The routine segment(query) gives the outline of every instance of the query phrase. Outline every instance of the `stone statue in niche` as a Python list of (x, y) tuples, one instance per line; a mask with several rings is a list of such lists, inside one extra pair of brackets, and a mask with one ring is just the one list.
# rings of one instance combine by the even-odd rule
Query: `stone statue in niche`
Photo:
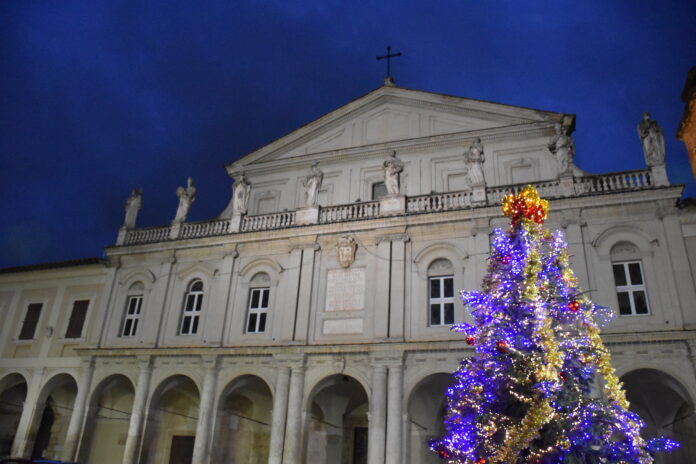
[(477, 137), (468, 149), (464, 154), (464, 160), (467, 166), (470, 185), (475, 186), (485, 185), (485, 180), (483, 170), (483, 164), (485, 161), (484, 149), (480, 137)]
[(235, 182), (233, 188), (233, 194), (232, 207), (233, 213), (243, 214), (247, 212), (247, 208), (251, 186), (250, 182), (246, 179), (244, 172), (241, 172), (239, 178)]
[(568, 134), (568, 130), (559, 123), (555, 123), (555, 132), (556, 132), (548, 146), (549, 150), (553, 153), (557, 161), (559, 176), (570, 175), (574, 173), (573, 165), (574, 151), (574, 143), (572, 137)]
[(125, 203), (125, 215), (123, 227), (127, 229), (131, 229), (135, 228), (138, 213), (142, 205), (142, 189), (133, 189), (129, 197)]
[(664, 138), (662, 129), (655, 120), (650, 119), (650, 114), (644, 111), (643, 118), (637, 128), (642, 145), (647, 166), (650, 167), (657, 165), (661, 165), (665, 163), (665, 153)]
[(357, 244), (353, 238), (349, 236), (343, 236), (339, 238), (338, 243), (336, 248), (338, 253), (338, 260), (343, 268), (347, 268), (353, 263), (355, 259), (355, 255)]
[(176, 189), (176, 194), (179, 198), (179, 203), (175, 217), (171, 224), (180, 224), (186, 221), (191, 205), (194, 203), (196, 195), (196, 189), (193, 184), (192, 178), (188, 176), (187, 183), (187, 188), (180, 186)]
[(306, 177), (302, 180), (302, 184), (306, 191), (306, 200), (305, 207), (313, 207), (317, 206), (318, 194), (322, 184), (324, 173), (317, 167), (319, 162), (314, 162), (311, 166), (310, 170)]
[(383, 164), (384, 172), (384, 181), (388, 195), (393, 196), (399, 195), (400, 187), (400, 173), (403, 171), (404, 165), (400, 159), (396, 157), (396, 152), (394, 151), (387, 160), (385, 160)]

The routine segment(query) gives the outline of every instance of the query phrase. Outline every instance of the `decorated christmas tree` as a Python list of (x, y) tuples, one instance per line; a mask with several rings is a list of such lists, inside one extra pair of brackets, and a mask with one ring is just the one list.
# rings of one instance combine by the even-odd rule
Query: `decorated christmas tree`
[(447, 390), (448, 408), (444, 422), (446, 434), (429, 445), (445, 462), (473, 464), (577, 464), (581, 463), (648, 464), (653, 462), (652, 453), (678, 446), (675, 442), (662, 438), (645, 441), (639, 433), (643, 423), (637, 415), (631, 412), (622, 387), (611, 366), (610, 356), (600, 337), (600, 328), (613, 315), (607, 308), (596, 305), (580, 290), (569, 264), (569, 256), (562, 232), (543, 228), (549, 202), (540, 198), (533, 187), (529, 186), (517, 195), (506, 195), (502, 211), (512, 219), (509, 230), (494, 230), (488, 270), (480, 291), (461, 292), (461, 297), (471, 313), (475, 323), (454, 326), (476, 350), (471, 357), (464, 359), (454, 375), (454, 385)]

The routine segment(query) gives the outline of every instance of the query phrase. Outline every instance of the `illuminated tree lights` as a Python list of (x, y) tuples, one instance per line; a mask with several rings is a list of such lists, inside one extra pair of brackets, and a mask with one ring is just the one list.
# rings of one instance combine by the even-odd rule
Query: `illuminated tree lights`
[[(430, 443), (430, 448), (447, 463), (484, 464), (648, 464), (653, 462), (652, 453), (678, 447), (677, 443), (664, 437), (645, 442), (638, 434), (643, 424), (637, 415), (631, 412), (622, 387), (611, 366), (610, 356), (599, 335), (600, 329), (613, 315), (608, 309), (594, 304), (581, 292), (569, 264), (568, 249), (561, 231), (552, 232), (542, 227), (548, 212), (548, 202), (540, 198), (534, 187), (528, 186), (519, 194), (505, 196), (502, 212), (511, 218), (511, 227), (506, 231), (495, 229), (487, 274), (483, 281), (482, 291), (461, 292), (460, 296), (472, 314), (475, 324), (459, 324), (453, 329), (464, 333), (468, 344), (474, 347), (474, 355), (463, 360), (454, 375), (455, 384), (446, 391), (448, 410), (444, 421), (445, 435)], [(595, 383), (603, 389), (603, 396), (591, 388)]]

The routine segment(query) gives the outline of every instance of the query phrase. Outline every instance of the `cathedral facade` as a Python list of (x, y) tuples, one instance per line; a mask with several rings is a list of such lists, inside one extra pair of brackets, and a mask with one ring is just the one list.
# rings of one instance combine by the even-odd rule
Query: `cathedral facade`
[(85, 463), (332, 463), (438, 463), (426, 443), (441, 433), (445, 393), (458, 362), (472, 350), (450, 325), (471, 320), (456, 296), (459, 289), (477, 289), (485, 273), (492, 229), (508, 224), (500, 211), (503, 196), (531, 184), (551, 203), (547, 227), (565, 232), (574, 271), (593, 301), (611, 307), (616, 315), (603, 334), (633, 408), (646, 420), (645, 436), (667, 435), (683, 444), (668, 462), (689, 463), (696, 459), (696, 273), (696, 207), (680, 200), (683, 187), (668, 183), (661, 129), (646, 112), (638, 127), (640, 140), (630, 141), (646, 160), (646, 169), (591, 175), (573, 162), (575, 116), (400, 88), (387, 81), (383, 86), (226, 166), (234, 181), (230, 204), (217, 218), (200, 222), (186, 221), (197, 192), (192, 179), (177, 190), (179, 204), (171, 224), (153, 229), (136, 227), (142, 194), (135, 189), (127, 202), (124, 224), (105, 258), (0, 270), (0, 306), (5, 322), (0, 328), (0, 456), (45, 457)]

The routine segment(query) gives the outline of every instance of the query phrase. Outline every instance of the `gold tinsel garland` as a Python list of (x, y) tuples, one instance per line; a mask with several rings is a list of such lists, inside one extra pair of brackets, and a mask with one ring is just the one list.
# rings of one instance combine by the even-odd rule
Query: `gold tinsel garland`
[[(528, 447), (532, 440), (538, 436), (541, 428), (553, 418), (554, 410), (548, 398), (543, 398), (539, 391), (534, 401), (528, 412), (519, 425), (509, 430), (503, 444), (495, 455), (491, 459), (491, 464), (502, 464), (513, 463), (517, 460), (518, 454), (521, 450)], [(544, 355), (541, 362), (537, 361), (533, 367), (537, 381), (557, 382), (559, 373), (563, 363), (563, 356), (555, 337), (551, 324), (551, 318), (545, 317), (535, 323), (533, 337), (540, 346)], [(525, 262), (524, 274), (524, 297), (533, 305), (538, 304), (539, 297), (538, 276), (542, 269), (540, 258), (536, 244), (532, 244), (530, 252)], [(532, 240), (536, 241), (541, 232), (538, 223), (523, 219), (522, 225)]]

